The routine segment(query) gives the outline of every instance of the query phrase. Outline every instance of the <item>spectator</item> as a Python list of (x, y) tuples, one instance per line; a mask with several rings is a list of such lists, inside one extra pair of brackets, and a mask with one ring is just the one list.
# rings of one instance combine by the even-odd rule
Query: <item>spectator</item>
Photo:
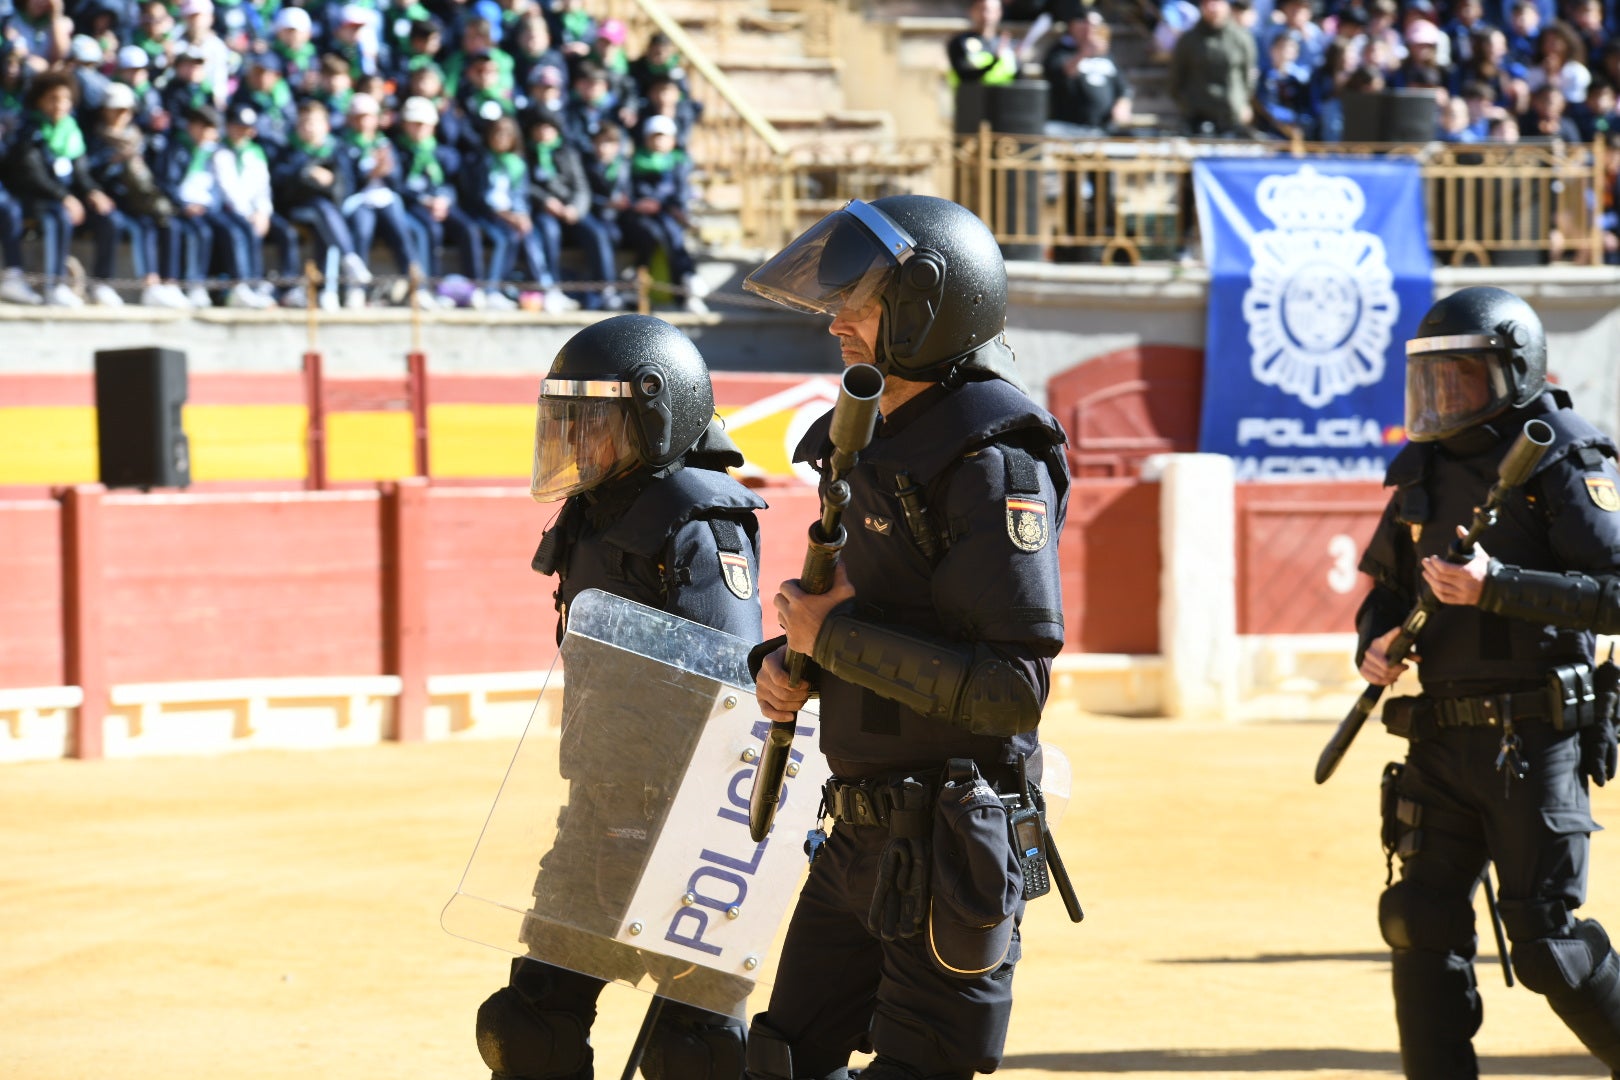
[(430, 16), (410, 22), (407, 34), (399, 49), (394, 52), (393, 72), (396, 83), (403, 83), (411, 73), (425, 66), (432, 66), (443, 73), (436, 58), (442, 50), (442, 31), (437, 20)]
[(15, 48), (10, 47), (9, 39), (0, 36), (0, 160), (5, 157), (13, 139), (22, 126), (25, 110), (25, 101), (30, 74), (26, 64), (26, 56)]
[(328, 118), (346, 116), (349, 102), (353, 95), (353, 75), (349, 62), (339, 54), (322, 54), (319, 64), (319, 76), (315, 86), (306, 90), (304, 94), (305, 99), (317, 101), (323, 105)]
[(567, 137), (582, 151), (593, 143), (595, 134), (602, 124), (611, 120), (623, 123), (626, 118), (620, 114), (620, 103), (613, 99), (609, 82), (601, 69), (585, 61), (575, 72), (571, 93), (563, 114)]
[(462, 97), (463, 72), (466, 66), (477, 60), (492, 62), (495, 70), (494, 77), (481, 88), (498, 95), (507, 102), (511, 101), (515, 86), (515, 61), (511, 55), (495, 46), (490, 23), (487, 19), (474, 17), (465, 23), (461, 34), (461, 48), (444, 64), (447, 89), (453, 97)]
[(1585, 66), (1586, 52), (1580, 38), (1570, 25), (1562, 21), (1554, 21), (1546, 27), (1540, 35), (1535, 63), (1527, 70), (1526, 81), (1532, 93), (1545, 85), (1553, 85), (1559, 88), (1565, 101), (1577, 105), (1583, 102), (1592, 77)]
[(215, 97), (213, 89), (206, 81), (207, 67), (202, 50), (187, 46), (176, 53), (173, 59), (173, 73), (162, 90), (161, 99), (163, 110), (171, 119), (171, 123), (178, 125), (193, 109), (211, 104)]
[(1614, 86), (1606, 78), (1594, 78), (1583, 107), (1578, 110), (1570, 110), (1579, 129), (1581, 142), (1589, 143), (1598, 138), (1605, 138), (1612, 131), (1620, 131), (1616, 115), (1617, 94)]
[(320, 62), (318, 51), (312, 41), (312, 22), (307, 11), (303, 8), (287, 6), (276, 12), (273, 25), (274, 37), (268, 52), (280, 59), (285, 82), (293, 93), (306, 93), (318, 84)]
[(1177, 40), (1184, 33), (1198, 22), (1200, 15), (1199, 8), (1188, 0), (1164, 0), (1158, 5), (1159, 16), (1152, 33), (1152, 57), (1155, 62), (1168, 63)]
[(69, 59), (73, 32), (73, 22), (64, 13), (63, 0), (24, 0), (6, 27), (7, 35), (23, 46), (28, 66), (37, 72), (44, 72), (48, 66)]
[[(1608, 265), (1620, 265), (1620, 134), (1610, 133), (1604, 137), (1606, 152), (1603, 157), (1605, 176), (1598, 193), (1599, 222), (1603, 232), (1604, 263)], [(3, 298), (3, 286), (0, 286), (0, 298)]]
[(1060, 124), (1074, 126), (1079, 134), (1097, 134), (1121, 130), (1129, 124), (1131, 115), (1131, 87), (1109, 54), (1112, 30), (1106, 23), (1090, 21), (1087, 16), (1071, 20), (1069, 32), (1048, 55), (1045, 65), (1045, 77), (1049, 86), (1049, 119)]
[(1314, 119), (1311, 113), (1309, 70), (1299, 63), (1300, 41), (1291, 31), (1272, 37), (1268, 69), (1259, 82), (1255, 97), (1256, 124), (1261, 130), (1285, 139), (1310, 138), (1315, 135)]
[(464, 207), (491, 245), (484, 303), (486, 307), (501, 310), (516, 308), (516, 303), (501, 290), (512, 269), (519, 251), (524, 257), (529, 281), (538, 282), (545, 291), (544, 302), (547, 310), (560, 311), (578, 306), (557, 290), (529, 209), (528, 169), (523, 158), (518, 124), (511, 116), (502, 116), (486, 129), (483, 152), (473, 156), (464, 163), (462, 194)]
[(1401, 10), (1399, 30), (1401, 38), (1409, 48), (1413, 29), (1420, 23), (1428, 23), (1441, 33), (1435, 41), (1434, 63), (1443, 69), (1449, 68), (1453, 61), (1452, 42), (1440, 25), (1441, 19), (1432, 0), (1409, 0)]
[(1496, 105), (1515, 114), (1528, 109), (1529, 95), (1526, 69), (1508, 54), (1505, 34), (1501, 30), (1489, 29), (1475, 36), (1472, 60), (1453, 75), (1454, 82), (1460, 86), (1469, 82), (1477, 82), (1489, 88)]
[(186, 300), (196, 309), (213, 306), (204, 283), (210, 269), (214, 236), (213, 217), (220, 203), (212, 156), (217, 148), (221, 122), (218, 112), (210, 105), (200, 105), (183, 114), (183, 126), (167, 144), (157, 174), (159, 185), (174, 208), (168, 257), (168, 277), (184, 283)]
[(392, 253), (400, 273), (408, 273), (412, 264), (425, 265), (426, 260), (418, 251), (417, 230), (409, 216), (400, 193), (401, 173), (393, 145), (380, 134), (380, 104), (368, 94), (356, 94), (351, 101), (348, 122), (342, 138), (342, 150), (348, 161), (347, 168), (353, 178), (353, 191), (343, 203), (344, 216), (350, 228), (357, 253), (369, 263), (374, 236), (379, 235)]
[(96, 246), (93, 273), (98, 283), (92, 290), (94, 296), (105, 290), (112, 295), (97, 295), (97, 303), (112, 304), (117, 295), (106, 283), (115, 276), (116, 242), (120, 235), (129, 239), (133, 272), (143, 285), (139, 298), (142, 305), (175, 308), (192, 307), (176, 284), (162, 280), (158, 241), (170, 235), (174, 206), (160, 188), (145, 156), (145, 137), (136, 122), (136, 93), (122, 82), (110, 85), (103, 107), (101, 121), (88, 144), (89, 167), (95, 184), (113, 200), (112, 213), (95, 216)]
[(382, 68), (381, 48), (377, 23), (379, 13), (361, 4), (347, 3), (337, 9), (339, 14), (327, 45), (329, 53), (341, 56), (347, 63), (351, 79), (356, 80), (365, 75), (377, 75)]
[(1190, 131), (1197, 135), (1240, 136), (1248, 134), (1253, 117), (1250, 105), (1257, 79), (1256, 48), (1253, 37), (1232, 20), (1229, 0), (1201, 0), (1201, 20), (1176, 41), (1169, 69), (1169, 89)]
[(211, 103), (219, 110), (226, 102), (231, 71), (231, 51), (225, 42), (214, 30), (214, 0), (181, 0), (179, 12), (184, 24), (180, 37), (186, 47), (200, 56), (203, 67), (201, 82), (207, 88), (213, 99)]
[[(595, 63), (607, 74), (616, 97), (623, 101), (637, 100), (641, 96), (630, 71), (630, 61), (625, 46), (627, 31), (624, 23), (615, 17), (603, 21), (598, 30), (596, 48), (588, 59)], [(686, 88), (681, 88), (684, 98)]]
[(0, 251), (6, 262), (4, 270), (0, 272), (0, 301), (19, 304), (36, 305), (44, 303), (40, 293), (28, 283), (24, 272), (22, 250), (23, 208), (5, 187), (0, 187)]
[(989, 85), (1005, 84), (1017, 79), (1019, 71), (1018, 59), (1011, 35), (1000, 27), (1003, 11), (1001, 0), (971, 0), (968, 10), (969, 29), (953, 36), (946, 43), (949, 85), (953, 87), (965, 82)]
[[(274, 306), (274, 289), (266, 277), (263, 244), (271, 230), (274, 211), (271, 177), (267, 155), (257, 141), (260, 119), (253, 105), (237, 100), (226, 115), (226, 142), (213, 153), (212, 164), (219, 205), (213, 217), (217, 235), (224, 238), (230, 254), (231, 275), (236, 279), (227, 294), (226, 305), (257, 309)], [(283, 252), (296, 241), (283, 237)]]
[(458, 107), (467, 120), (468, 129), (461, 147), (465, 156), (477, 156), (485, 148), (487, 129), (496, 121), (514, 116), (516, 109), (510, 93), (500, 89), (499, 66), (488, 52), (478, 52), (468, 56), (461, 82), (461, 92), (456, 98)]
[(679, 54), (666, 34), (656, 33), (649, 37), (644, 54), (630, 63), (630, 74), (636, 86), (638, 97), (645, 98), (652, 81), (658, 77), (668, 77), (681, 87), (683, 95), (690, 99), (691, 93), (686, 74)]
[(585, 291), (582, 305), (589, 310), (618, 310), (623, 306), (614, 287), (616, 264), (611, 233), (591, 213), (592, 194), (581, 153), (563, 138), (561, 117), (545, 110), (535, 114), (530, 122), (532, 161), (529, 178), (533, 211), (548, 267), (561, 268), (563, 241), (583, 249), (587, 260), (589, 280), (599, 286)]
[(1442, 32), (1434, 23), (1424, 20), (1416, 20), (1407, 31), (1407, 57), (1389, 80), (1391, 86), (1416, 88), (1429, 85), (1431, 80), (1437, 77), (1439, 69), (1443, 66), (1438, 59), (1438, 49), (1445, 39)]
[(1441, 111), (1440, 137), (1442, 141), (1453, 143), (1474, 143), (1480, 141), (1481, 136), (1473, 129), (1468, 102), (1459, 97), (1451, 97)]
[(143, 0), (140, 6), (140, 18), (138, 26), (131, 38), (131, 43), (146, 52), (149, 59), (148, 68), (155, 85), (170, 72), (173, 58), (180, 49), (175, 22), (165, 0)]
[(1553, 84), (1544, 84), (1532, 91), (1530, 112), (1519, 118), (1518, 126), (1522, 136), (1557, 139), (1566, 143), (1577, 143), (1582, 142), (1577, 124), (1567, 115), (1567, 102), (1561, 89)]
[(250, 54), (245, 63), (245, 71), (242, 83), (232, 99), (232, 106), (245, 106), (253, 111), (256, 118), (255, 142), (267, 153), (277, 153), (289, 143), (296, 120), (296, 107), (291, 89), (283, 78), (284, 60), (274, 51)]
[(1541, 32), (1541, 15), (1534, 0), (1513, 0), (1506, 30), (1506, 40), (1509, 56), (1527, 66), (1533, 64), (1538, 55), (1537, 45)]
[(100, 69), (105, 57), (101, 44), (94, 38), (80, 33), (71, 39), (70, 52), (73, 73), (77, 83), (77, 107), (87, 116), (94, 116), (102, 107), (110, 80)]
[(439, 144), (455, 149), (458, 156), (464, 154), (467, 146), (477, 147), (476, 137), (470, 135), (470, 126), (464, 114), (444, 94), (442, 77), (436, 65), (430, 65), (414, 70), (406, 81), (405, 97), (421, 97), (434, 106), (438, 119), (435, 138)]
[(1602, 51), (1592, 72), (1595, 78), (1602, 78), (1613, 86), (1620, 87), (1620, 41), (1611, 40)]
[(631, 158), (631, 187), (629, 212), (621, 216), (620, 225), (625, 241), (636, 251), (639, 263), (649, 265), (660, 250), (667, 260), (672, 281), (683, 291), (686, 311), (700, 314), (709, 310), (701, 297), (708, 291), (696, 273), (696, 263), (687, 246), (690, 161), (675, 145), (675, 125), (668, 117), (654, 116), (643, 124), (641, 144)]
[(447, 238), (460, 252), (462, 273), (477, 283), (485, 279), (482, 242), (475, 226), (459, 206), (453, 179), (460, 173), (461, 159), (450, 145), (440, 143), (434, 136), (440, 113), (432, 101), (423, 97), (408, 97), (401, 110), (398, 144), (402, 161), (401, 182), (407, 210), (426, 235), (425, 253), (427, 273), (432, 279), (443, 276), (439, 253)]
[(684, 97), (678, 85), (666, 77), (657, 78), (650, 86), (648, 98), (638, 110), (638, 118), (643, 120), (652, 115), (668, 116), (675, 123), (677, 131), (677, 145), (685, 151), (689, 143), (691, 131), (696, 121), (696, 113), (690, 101)]
[(1309, 71), (1319, 66), (1329, 40), (1328, 36), (1315, 21), (1314, 0), (1282, 0), (1280, 7), (1282, 18), (1280, 23), (1273, 24), (1266, 33), (1262, 63), (1269, 65), (1272, 42), (1279, 36), (1290, 34), (1297, 39), (1298, 57), (1295, 62)]
[(1482, 0), (1456, 0), (1453, 19), (1442, 28), (1450, 43), (1450, 60), (1453, 65), (1463, 65), (1472, 61), (1475, 35), (1491, 28), (1484, 20)]
[(357, 250), (340, 206), (354, 188), (346, 160), (332, 134), (326, 107), (319, 100), (307, 99), (300, 103), (293, 140), (272, 165), (272, 180), (275, 206), (292, 222), (309, 227), (317, 238), (323, 265), (331, 265), (330, 253), (337, 253), (341, 280), (346, 286), (345, 307), (363, 307), (366, 301), (365, 288), (373, 277)]
[(51, 71), (38, 76), (30, 86), (27, 99), (29, 117), (13, 146), (9, 177), (26, 216), (38, 221), (44, 248), (44, 301), (54, 306), (79, 307), (84, 302), (64, 281), (68, 248), (75, 228), (86, 223), (88, 211), (105, 216), (115, 208), (111, 199), (97, 187), (88, 167), (86, 140), (73, 114), (74, 79), (69, 72)]
[(1400, 12), (1394, 0), (1373, 0), (1367, 7), (1368, 21), (1366, 25), (1363, 63), (1375, 63), (1387, 74), (1396, 70), (1406, 58), (1407, 50), (1401, 32), (1395, 25)]
[(125, 45), (116, 52), (114, 82), (130, 87), (135, 99), (134, 120), (145, 132), (160, 134), (168, 129), (168, 117), (163, 107), (162, 96), (152, 83), (150, 76), (150, 59), (146, 51), (135, 45)]
[(578, 0), (552, 0), (551, 13), (553, 20), (551, 37), (556, 46), (568, 57), (571, 65), (588, 58), (596, 47), (597, 27), (596, 21)]
[(1490, 120), (1503, 114), (1503, 109), (1497, 102), (1493, 91), (1487, 84), (1477, 81), (1471, 81), (1464, 84), (1460, 97), (1467, 111), (1469, 138), (1460, 141), (1482, 141), (1487, 138)]
[(539, 67), (550, 67), (565, 77), (568, 69), (566, 60), (560, 51), (552, 47), (548, 25), (539, 10), (531, 10), (520, 19), (510, 39), (511, 55), (514, 65), (515, 86), (527, 88), (535, 80)]
[(1324, 142), (1338, 142), (1342, 140), (1343, 120), (1341, 94), (1352, 72), (1356, 69), (1349, 41), (1336, 37), (1326, 47), (1322, 64), (1312, 74), (1310, 84), (1310, 111), (1315, 120), (1316, 138)]
[(585, 162), (587, 180), (591, 191), (591, 215), (600, 222), (615, 250), (624, 244), (624, 237), (620, 222), (621, 216), (629, 210), (631, 186), (630, 169), (624, 155), (625, 133), (617, 125), (609, 123), (603, 126), (594, 137), (592, 154)]

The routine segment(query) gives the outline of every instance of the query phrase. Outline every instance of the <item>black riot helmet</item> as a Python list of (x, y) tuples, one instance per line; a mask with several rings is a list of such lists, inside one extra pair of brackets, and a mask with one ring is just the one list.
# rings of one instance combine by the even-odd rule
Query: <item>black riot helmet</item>
[(713, 391), (707, 367), (697, 348), (679, 329), (658, 318), (627, 313), (599, 321), (577, 332), (558, 352), (542, 384), (538, 408), (531, 493), (538, 502), (566, 498), (642, 466), (659, 469), (675, 463), (701, 439), (714, 413)]
[(746, 279), (744, 288), (791, 308), (834, 316), (878, 302), (882, 311), (875, 361), (882, 373), (923, 382), (943, 379), (954, 366), (1000, 336), (1005, 326), (1007, 283), (1004, 260), (991, 232), (971, 211), (946, 199), (920, 195), (895, 195), (867, 203), (855, 200), (819, 221)]
[(1528, 303), (1512, 293), (1496, 287), (1481, 286), (1462, 289), (1435, 303), (1422, 319), (1415, 338), (1407, 342), (1406, 425), (1408, 438), (1417, 441), (1446, 439), (1511, 408), (1529, 405), (1546, 387), (1546, 339), (1540, 319)]

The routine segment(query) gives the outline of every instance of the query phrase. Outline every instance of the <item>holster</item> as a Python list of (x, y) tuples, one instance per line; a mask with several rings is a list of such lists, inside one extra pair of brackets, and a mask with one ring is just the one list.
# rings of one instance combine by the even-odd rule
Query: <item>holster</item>
[(1549, 715), (1555, 729), (1561, 731), (1571, 731), (1590, 726), (1611, 716), (1613, 692), (1608, 693), (1612, 703), (1605, 706), (1600, 703), (1594, 668), (1586, 664), (1571, 664), (1558, 666), (1548, 673), (1547, 686)]
[(1381, 715), (1384, 726), (1390, 734), (1413, 741), (1432, 733), (1435, 724), (1431, 699), (1419, 696), (1404, 696), (1388, 699), (1384, 702)]

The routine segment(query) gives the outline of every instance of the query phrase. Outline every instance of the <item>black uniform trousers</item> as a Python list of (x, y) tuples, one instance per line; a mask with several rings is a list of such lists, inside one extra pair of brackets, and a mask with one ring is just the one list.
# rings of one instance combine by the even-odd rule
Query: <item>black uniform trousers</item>
[(991, 974), (970, 980), (949, 977), (933, 966), (925, 933), (886, 943), (867, 929), (867, 918), (877, 880), (879, 856), (889, 836), (886, 828), (839, 823), (819, 851), (791, 918), (764, 1022), (791, 1046), (795, 1077), (825, 1077), (846, 1065), (852, 1052), (869, 1049), (912, 1068), (924, 1077), (953, 1076), (992, 1071), (1000, 1061), (1011, 1012), (1013, 971), (1020, 954), (1020, 935), (1015, 928), (1005, 963)]
[(1508, 784), (1495, 767), (1503, 733), (1496, 727), (1449, 728), (1413, 743), (1397, 787), (1398, 794), (1423, 808), (1421, 819), (1401, 832), (1417, 850), (1403, 857), (1399, 881), (1384, 893), (1380, 906), (1380, 924), (1393, 950), (1393, 981), (1403, 1066), (1407, 1077), (1470, 1077), (1478, 1074), (1471, 1041), (1483, 1015), (1473, 967), (1477, 941), (1472, 897), (1488, 860), (1494, 862), (1499, 883), (1499, 906), (1516, 965), (1548, 940), (1573, 938), (1577, 922), (1570, 913), (1585, 900), (1590, 829), (1594, 828), (1584, 779), (1578, 772), (1580, 745), (1574, 733), (1559, 733), (1543, 720), (1516, 725), (1529, 774)]

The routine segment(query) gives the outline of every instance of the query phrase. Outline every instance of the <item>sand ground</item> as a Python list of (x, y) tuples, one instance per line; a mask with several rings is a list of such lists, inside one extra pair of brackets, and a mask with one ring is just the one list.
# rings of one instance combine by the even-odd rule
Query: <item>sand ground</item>
[[(312, 752), (251, 752), (219, 757), (27, 764), (0, 769), (0, 1076), (12, 1080), (188, 1080), (477, 1078), (485, 1076), (471, 1037), (476, 1004), (505, 978), (503, 955), (445, 934), (437, 917), (457, 882), (514, 746), (488, 740)], [(1075, 769), (1076, 794), (1057, 836), (1088, 913), (1083, 925), (1069, 925), (1056, 895), (1031, 905), (1003, 1076), (1018, 1080), (1120, 1076), (1342, 1077), (1398, 1074), (1387, 965), (1373, 912), (1385, 873), (1376, 824), (1378, 770), (1401, 746), (1371, 727), (1327, 786), (1311, 783), (1312, 766), (1330, 727), (1319, 723), (1232, 724), (1080, 718), (1047, 724), (1046, 736), (1066, 748)], [(1513, 1077), (1603, 1076), (1535, 995), (1505, 988), (1485, 930), (1486, 1026), (1477, 1044), (1486, 1074)], [(616, 1078), (645, 1000), (634, 991), (609, 989), (597, 1027), (600, 1077)], [(1595, 838), (1591, 914), (1620, 927), (1620, 849), (1604, 833)], [(1620, 789), (1596, 795), (1597, 818), (1620, 822)]]

